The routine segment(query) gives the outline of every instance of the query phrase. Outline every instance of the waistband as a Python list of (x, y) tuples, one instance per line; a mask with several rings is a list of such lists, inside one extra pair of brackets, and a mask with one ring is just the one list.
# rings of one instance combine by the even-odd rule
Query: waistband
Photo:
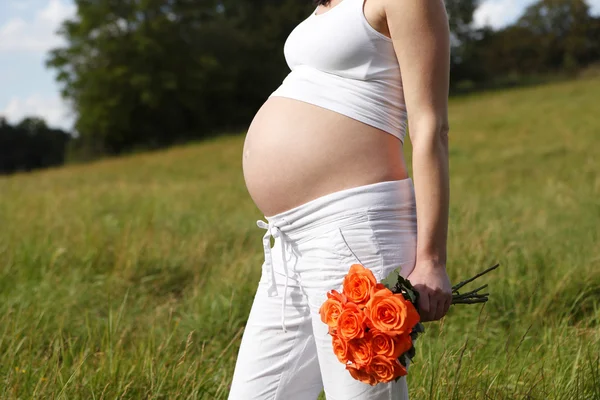
[(275, 215), (265, 217), (270, 226), (276, 226), (292, 240), (298, 240), (310, 235), (314, 235), (318, 230), (327, 229), (328, 224), (335, 221), (342, 221), (346, 218), (350, 218), (357, 213), (363, 213), (368, 210), (394, 211), (406, 206), (413, 207), (415, 198), (413, 181), (410, 177), (402, 180), (384, 181), (350, 188), (330, 193)]
[(269, 273), (269, 287), (267, 291), (269, 296), (278, 295), (275, 279), (270, 241), (270, 237), (278, 238), (281, 246), (282, 264), (286, 278), (284, 288), (281, 314), (283, 331), (287, 332), (285, 321), (285, 313), (289, 275), (285, 250), (287, 239), (298, 240), (314, 234), (319, 230), (333, 229), (331, 223), (335, 221), (342, 221), (346, 218), (351, 218), (357, 214), (370, 210), (391, 211), (414, 206), (414, 187), (411, 178), (402, 180), (386, 181), (354, 187), (330, 193), (278, 214), (265, 217), (268, 223), (258, 219), (257, 226), (266, 230), (263, 239), (263, 244), (265, 256), (265, 264)]

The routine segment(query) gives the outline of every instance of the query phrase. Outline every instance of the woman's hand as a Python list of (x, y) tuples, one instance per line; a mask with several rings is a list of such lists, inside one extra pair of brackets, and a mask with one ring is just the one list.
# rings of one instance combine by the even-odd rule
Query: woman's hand
[(419, 262), (407, 278), (419, 293), (418, 307), (422, 322), (432, 321), (441, 319), (447, 312), (451, 304), (452, 298), (452, 286), (444, 265), (436, 264), (432, 262)]

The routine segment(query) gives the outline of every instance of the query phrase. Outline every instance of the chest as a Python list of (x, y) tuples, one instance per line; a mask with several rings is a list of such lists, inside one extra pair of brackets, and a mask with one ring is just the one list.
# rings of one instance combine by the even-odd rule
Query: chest
[(386, 31), (385, 17), (381, 15), (381, 6), (374, 0), (342, 0), (325, 7), (320, 6), (291, 32), (286, 41), (284, 48), (284, 53), (288, 64), (291, 69), (299, 65), (309, 65), (323, 71), (358, 79), (366, 79), (373, 68), (377, 69), (383, 65), (395, 63), (395, 54), (391, 39), (375, 28)]

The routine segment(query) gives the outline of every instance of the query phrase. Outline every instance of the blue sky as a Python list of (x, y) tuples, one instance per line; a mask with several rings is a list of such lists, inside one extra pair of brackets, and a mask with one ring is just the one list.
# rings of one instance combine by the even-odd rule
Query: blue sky
[(13, 123), (21, 120), (24, 115), (38, 115), (44, 117), (51, 126), (70, 128), (72, 121), (68, 108), (60, 97), (59, 88), (54, 79), (54, 71), (47, 70), (44, 65), (48, 50), (63, 43), (55, 33), (63, 20), (74, 16), (76, 8), (71, 0), (0, 0), (0, 115), (4, 115)]
[[(74, 17), (76, 8), (72, 0), (0, 0), (0, 115), (6, 116), (11, 123), (19, 122), (24, 116), (37, 115), (45, 118), (50, 126), (70, 129), (73, 119), (65, 102), (60, 98), (59, 87), (56, 83), (54, 71), (46, 69), (44, 65), (48, 50), (64, 43), (56, 33), (63, 20)], [(479, 26), (488, 24), (496, 28), (502, 27), (515, 21), (527, 6), (536, 0), (484, 0), (474, 15), (475, 24)], [(600, 0), (587, 0), (592, 9), (593, 14), (600, 15)]]

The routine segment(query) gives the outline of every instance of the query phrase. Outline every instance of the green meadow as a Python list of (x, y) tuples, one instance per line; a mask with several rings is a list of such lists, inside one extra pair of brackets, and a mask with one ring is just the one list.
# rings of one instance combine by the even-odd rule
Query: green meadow
[[(0, 178), (0, 399), (226, 399), (237, 351), (263, 262), (262, 234), (255, 221), (262, 217), (245, 190), (241, 166), (243, 133), (167, 150)], [(453, 284), (498, 262), (502, 266), (479, 281), (489, 283), (490, 301), (484, 305), (455, 305), (443, 320), (427, 323), (408, 377), (411, 399), (600, 399), (600, 77), (451, 98), (451, 205), (447, 267)]]

